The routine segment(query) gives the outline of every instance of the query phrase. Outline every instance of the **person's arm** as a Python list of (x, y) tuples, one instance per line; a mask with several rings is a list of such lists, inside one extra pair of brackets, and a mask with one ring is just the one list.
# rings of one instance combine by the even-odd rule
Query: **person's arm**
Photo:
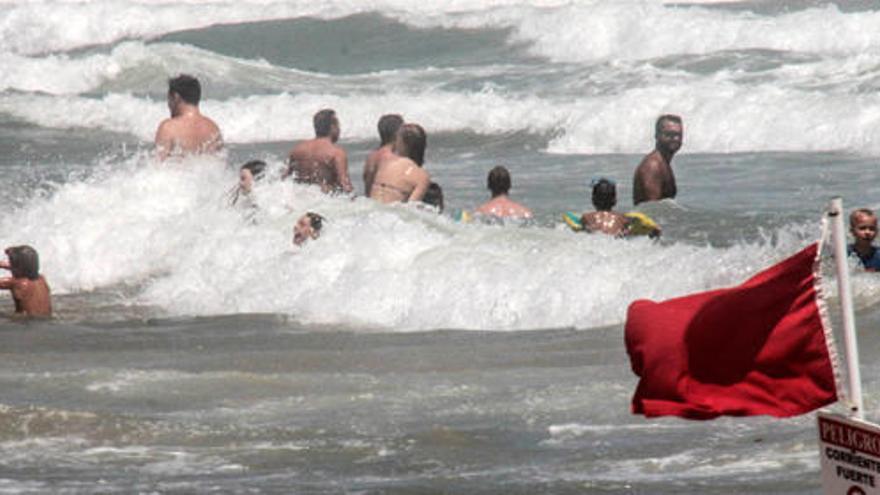
[(410, 195), (407, 202), (421, 201), (430, 185), (430, 175), (425, 171), (420, 169), (421, 173), (415, 180), (415, 186)]
[(285, 180), (292, 175), (294, 175), (296, 159), (295, 154), (295, 149), (291, 150), (288, 156), (287, 166), (282, 172), (281, 176), (281, 180)]
[(11, 267), (8, 260), (0, 260), (0, 268), (9, 270)]
[(173, 144), (173, 138), (170, 126), (170, 121), (166, 119), (158, 126), (155, 138), (155, 151), (156, 155), (160, 161), (165, 160), (171, 152)]
[(15, 278), (11, 277), (3, 277), (5, 278), (0, 278), (0, 290), (12, 290), (15, 285)]
[(347, 155), (345, 151), (339, 148), (334, 159), (334, 164), (336, 169), (336, 173), (341, 187), (344, 192), (349, 193), (353, 191), (353, 187), (349, 175), (348, 168)]
[(635, 205), (641, 202), (661, 200), (663, 198), (662, 183), (660, 164), (656, 159), (648, 158), (637, 169), (635, 181), (634, 191), (640, 191), (641, 195), (633, 200)]
[(364, 166), (363, 175), (364, 186), (365, 188), (364, 195), (369, 197), (371, 192), (372, 187), (375, 176), (378, 169), (378, 160), (374, 160), (372, 153), (367, 159)]

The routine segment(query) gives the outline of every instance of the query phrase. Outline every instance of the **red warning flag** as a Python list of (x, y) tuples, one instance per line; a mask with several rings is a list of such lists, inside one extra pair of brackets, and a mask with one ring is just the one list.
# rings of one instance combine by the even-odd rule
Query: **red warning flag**
[(646, 300), (635, 301), (629, 306), (625, 332), (625, 340), (633, 371), (640, 379), (632, 401), (632, 412), (650, 417), (672, 415), (693, 419), (709, 419), (722, 416), (770, 415), (780, 417), (799, 415), (837, 401), (835, 377), (826, 336), (830, 339), (830, 330), (823, 322), (816, 286), (818, 242), (764, 271), (739, 286), (690, 295), (658, 303)]

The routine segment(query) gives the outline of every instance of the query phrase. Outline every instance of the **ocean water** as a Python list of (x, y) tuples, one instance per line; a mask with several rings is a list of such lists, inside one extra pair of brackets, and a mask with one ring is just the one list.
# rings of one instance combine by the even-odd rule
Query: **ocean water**
[[(880, 8), (874, 1), (772, 0), (743, 2), (634, 0), (362, 1), (0, 1), (0, 239), (7, 245), (29, 243), (37, 249), (54, 296), (56, 319), (35, 323), (0, 317), (0, 493), (597, 494), (820, 494), (815, 419), (646, 420), (628, 413), (635, 382), (622, 341), (626, 307), (637, 298), (662, 299), (735, 284), (817, 239), (824, 202), (839, 194), (848, 206), (880, 207)], [(311, 115), (325, 106), (337, 110), (357, 192), (365, 157), (377, 144), (376, 121), (383, 113), (397, 112), (428, 130), (426, 168), (445, 190), (446, 213), (337, 197), (277, 179), (287, 152), (297, 140), (311, 137)], [(664, 227), (661, 242), (576, 235), (561, 223), (561, 212), (589, 210), (588, 182), (599, 175), (617, 180), (620, 210), (631, 210), (631, 177), (638, 160), (653, 147), (653, 121), (663, 112), (683, 115), (684, 147), (673, 163), (680, 189), (676, 200), (640, 206)], [(149, 156), (156, 126), (166, 115), (166, 79), (181, 72), (197, 75), (203, 83), (202, 111), (219, 123), (228, 146), (226, 157), (159, 166)], [(880, 351), (880, 278), (853, 271), (868, 419), (880, 419), (880, 369), (872, 358)], [(512, 195), (537, 213), (529, 225), (456, 223), (452, 215), (486, 201), (485, 174), (500, 163), (514, 176)], [(259, 208), (252, 221), (225, 203), (240, 164), (255, 157), (267, 160), (271, 174), (254, 192)], [(294, 220), (310, 209), (328, 218), (323, 236), (299, 250), (290, 245)], [(12, 314), (12, 301), (0, 298), (0, 312)]]

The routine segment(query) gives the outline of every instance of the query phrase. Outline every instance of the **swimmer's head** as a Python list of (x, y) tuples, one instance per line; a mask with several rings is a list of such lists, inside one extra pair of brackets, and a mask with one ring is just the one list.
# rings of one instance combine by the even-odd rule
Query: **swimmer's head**
[(442, 213), (444, 206), (444, 201), (443, 192), (441, 186), (435, 182), (430, 182), (429, 186), (423, 197), (422, 202), (435, 207)]
[(320, 235), (324, 221), (324, 217), (314, 212), (306, 212), (297, 222), (294, 227), (294, 233), (293, 244), (300, 246), (310, 239), (317, 239)]
[(401, 115), (397, 114), (388, 114), (381, 117), (380, 118), (377, 125), (379, 136), (380, 134), (381, 145), (386, 145), (392, 143), (399, 128), (400, 128), (404, 121)]
[(27, 278), (33, 280), (39, 279), (39, 255), (33, 248), (27, 245), (20, 245), (6, 248), (5, 252), (9, 260), (10, 270), (14, 278)]
[(317, 137), (329, 137), (333, 143), (338, 140), (340, 133), (340, 127), (338, 119), (334, 110), (330, 109), (323, 109), (316, 113), (313, 118), (313, 124), (316, 136)]
[(876, 215), (871, 209), (865, 208), (861, 208), (853, 211), (850, 216), (850, 230), (856, 241), (869, 244), (876, 238), (877, 234), (878, 224)]
[(409, 123), (401, 125), (396, 135), (394, 146), (394, 151), (397, 155), (409, 158), (420, 166), (424, 164), (424, 156), (426, 145), (426, 134), (423, 128), (417, 124)]
[(492, 192), (492, 196), (494, 197), (508, 193), (511, 187), (511, 178), (508, 170), (502, 166), (495, 166), (489, 173), (487, 179), (487, 188)]
[(597, 211), (611, 211), (616, 204), (616, 184), (612, 181), (604, 177), (593, 181), (592, 184), (592, 202)]
[(659, 117), (655, 123), (655, 137), (658, 149), (674, 153), (680, 149), (683, 138), (683, 126), (681, 116), (670, 114), (664, 114)]
[[(198, 105), (200, 100), (201, 92), (201, 88), (198, 79), (192, 76), (184, 74), (181, 74), (176, 77), (169, 79), (168, 82), (169, 89), (168, 90), (169, 106), (171, 106), (175, 94), (184, 102), (193, 105)], [(172, 112), (174, 111), (172, 107)]]
[(260, 180), (264, 176), (266, 165), (266, 163), (261, 160), (251, 160), (240, 167), (240, 184), (241, 189), (247, 192), (250, 192), (253, 186), (254, 182)]

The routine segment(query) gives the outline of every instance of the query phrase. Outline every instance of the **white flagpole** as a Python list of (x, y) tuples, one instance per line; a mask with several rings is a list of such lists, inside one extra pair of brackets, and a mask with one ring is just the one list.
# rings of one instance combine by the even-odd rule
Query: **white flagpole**
[(863, 403), (857, 341), (855, 326), (854, 308), (850, 284), (846, 242), (846, 234), (844, 220), (845, 215), (841, 197), (836, 197), (831, 200), (828, 212), (832, 225), (832, 238), (836, 267), (839, 297), (841, 309), (847, 358), (849, 390), (852, 403), (850, 416), (862, 420), (864, 419)]

